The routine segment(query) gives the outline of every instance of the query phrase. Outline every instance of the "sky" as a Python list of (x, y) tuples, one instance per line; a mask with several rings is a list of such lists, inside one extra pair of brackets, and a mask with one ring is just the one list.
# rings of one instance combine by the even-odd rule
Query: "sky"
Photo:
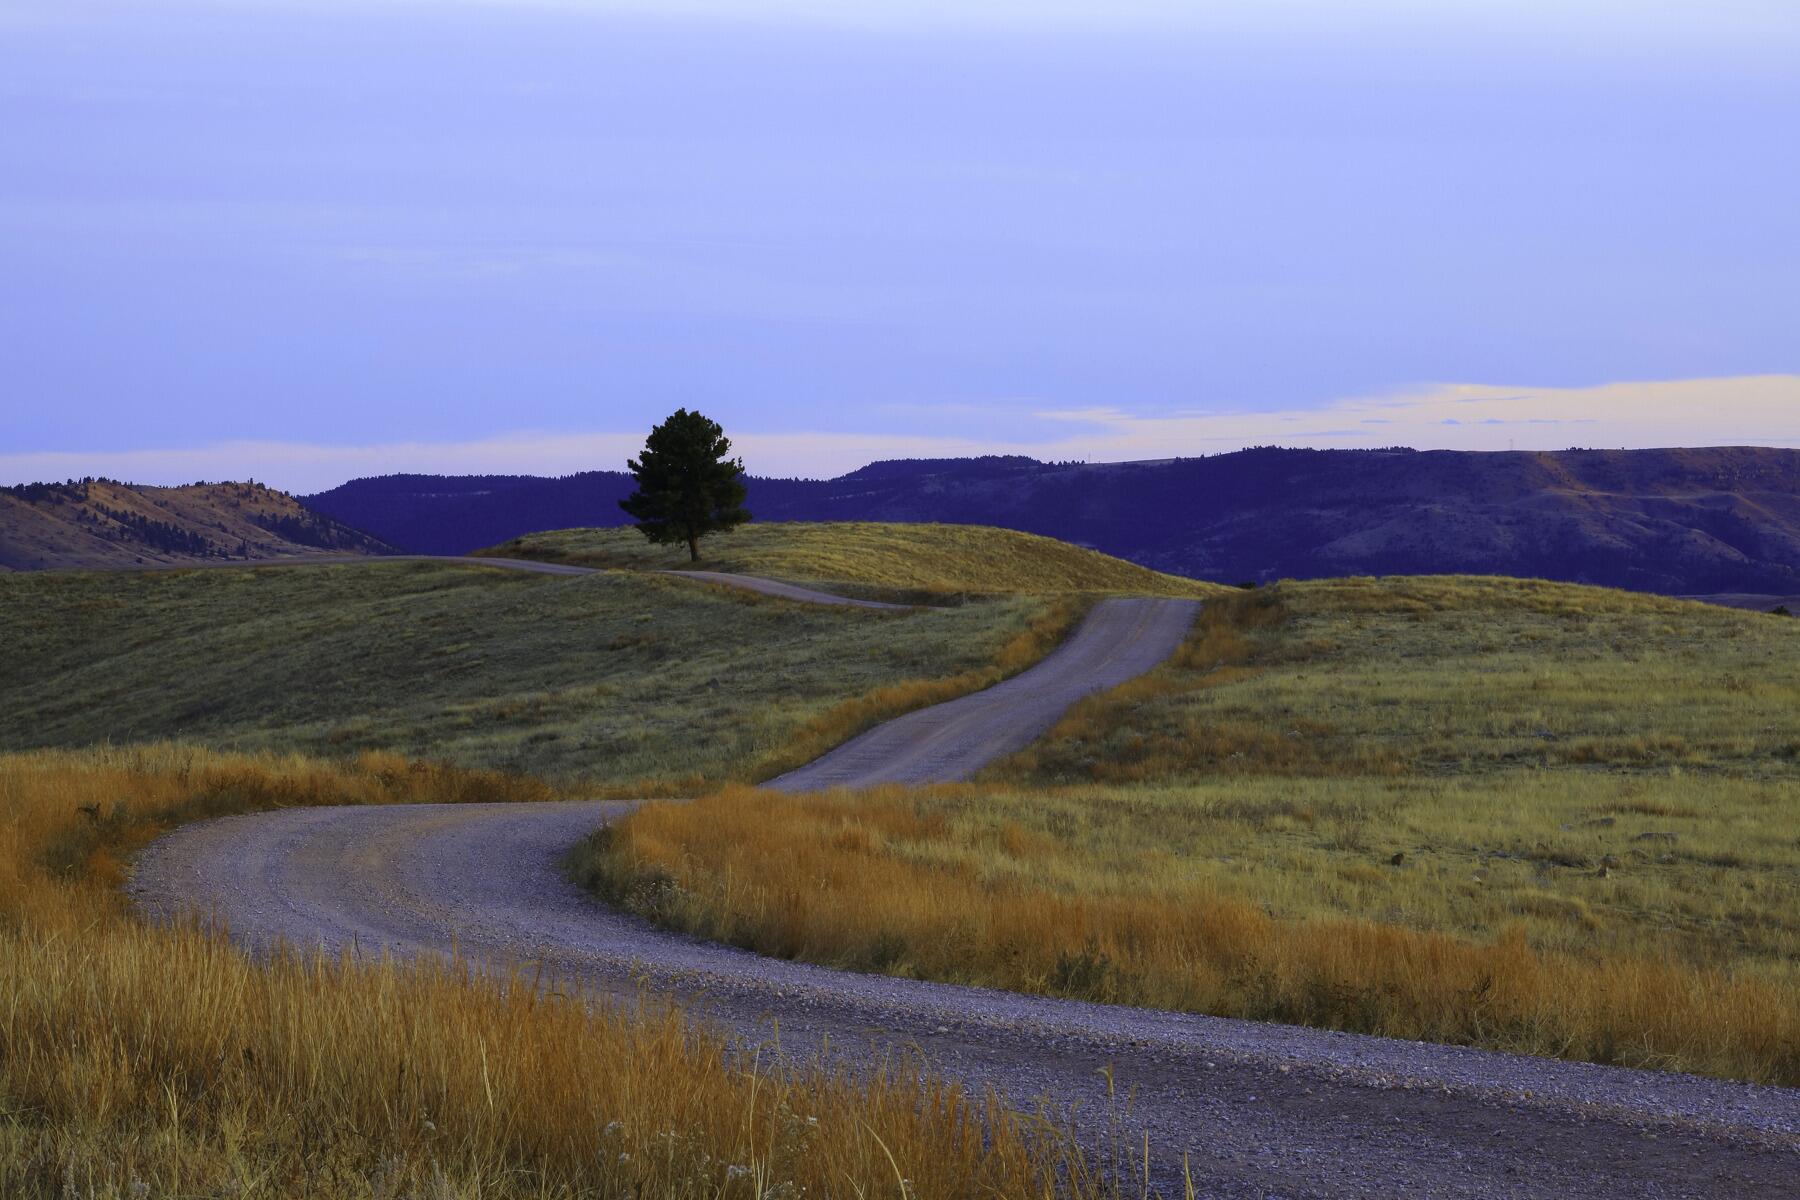
[(716, 417), (758, 474), (823, 476), (883, 457), (994, 452), (1098, 460), (1212, 453), (1258, 444), (1489, 449), (1800, 442), (1800, 7), (1785, 0), (1264, 3), (888, 0), (0, 0), (0, 483), (98, 473), (149, 482), (252, 477), (303, 492), (383, 471), (565, 471), (620, 466), (652, 423), (682, 405)]

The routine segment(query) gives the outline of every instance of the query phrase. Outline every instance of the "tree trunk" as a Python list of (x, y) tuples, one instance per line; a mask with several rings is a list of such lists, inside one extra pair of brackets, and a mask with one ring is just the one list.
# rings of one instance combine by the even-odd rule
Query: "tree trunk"
[(696, 563), (699, 561), (698, 548), (698, 537), (694, 535), (690, 535), (688, 539), (688, 544), (690, 551), (690, 561)]

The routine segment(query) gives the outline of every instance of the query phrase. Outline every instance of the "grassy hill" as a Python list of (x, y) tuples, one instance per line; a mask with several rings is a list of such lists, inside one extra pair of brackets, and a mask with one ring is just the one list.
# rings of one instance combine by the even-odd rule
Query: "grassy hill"
[(1210, 603), (1178, 657), (1151, 675), (1081, 704), (1044, 739), (964, 787), (813, 797), (739, 794), (641, 810), (593, 846), (587, 869), (609, 895), (625, 896), (640, 872), (674, 880), (680, 901), (649, 915), (708, 937), (859, 969), (1800, 1085), (1800, 620), (1616, 591), (1520, 580), (1414, 577), (1285, 583)]
[(296, 750), (338, 756), (376, 750), (602, 784), (645, 781), (665, 790), (698, 780), (754, 777), (815, 752), (887, 712), (984, 684), (1046, 651), (1074, 615), (1072, 608), (1022, 596), (904, 614), (797, 605), (642, 572), (556, 577), (441, 563), (374, 562), (287, 568), (85, 573), (13, 573), (0, 580), (0, 750), (178, 739), (231, 750)]
[[(1165, 574), (1047, 537), (982, 526), (939, 524), (757, 522), (703, 541), (701, 569), (753, 574), (814, 585), (850, 584), (887, 593), (1031, 593), (1088, 592), (1205, 597), (1225, 591), (1216, 585)], [(679, 570), (690, 566), (686, 548), (650, 545), (635, 529), (588, 528), (545, 532), (519, 537), (479, 553), (629, 570)]]
[(288, 494), (253, 483), (205, 483), (163, 488), (95, 480), (54, 484), (32, 484), (0, 489), (0, 567), (16, 570), (139, 567), (194, 562), (384, 553), (391, 549), (377, 540), (306, 508)]
[(741, 1056), (676, 1012), (648, 1013), (439, 964), (293, 959), (250, 961), (208, 931), (137, 921), (120, 886), (129, 853), (172, 825), (217, 815), (299, 805), (534, 800), (560, 795), (669, 793), (784, 770), (891, 712), (982, 686), (1044, 654), (1080, 612), (1077, 600), (998, 596), (943, 609), (900, 612), (800, 605), (642, 571), (553, 577), (442, 562), (378, 561), (270, 569), (0, 573), (0, 993), (0, 1048), (0, 1090), (12, 1106), (0, 1128), (0, 1194), (59, 1194), (77, 1177), (92, 1194), (136, 1194), (146, 1177), (195, 1195), (254, 1193), (270, 1178), (281, 1195), (631, 1195), (669, 1198), (738, 1190), (736, 1161), (757, 1163), (755, 1185), (770, 1195), (877, 1194), (903, 1169), (920, 1196), (1036, 1197), (1041, 1179), (1100, 1177), (1046, 1131), (962, 1097), (908, 1059), (852, 1079), (831, 1065)]

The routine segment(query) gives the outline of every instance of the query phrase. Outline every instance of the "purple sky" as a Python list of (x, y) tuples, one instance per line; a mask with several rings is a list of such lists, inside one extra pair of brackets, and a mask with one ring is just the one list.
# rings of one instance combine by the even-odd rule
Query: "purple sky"
[(1747, 442), (1800, 446), (1800, 8), (1789, 3), (1375, 4), (1350, 21), (1342, 5), (1034, 4), (420, 0), (0, 2), (0, 480), (97, 472), (156, 481), (246, 474), (305, 490), (381, 469), (554, 470), (608, 465), (675, 405), (699, 406), (740, 434), (753, 470), (824, 474), (884, 454), (1014, 448), (1067, 457), (1151, 457), (1262, 442), (1500, 447)]

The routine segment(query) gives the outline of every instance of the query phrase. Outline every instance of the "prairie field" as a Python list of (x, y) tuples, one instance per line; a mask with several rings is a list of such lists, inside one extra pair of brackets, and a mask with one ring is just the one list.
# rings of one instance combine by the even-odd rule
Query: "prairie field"
[(653, 546), (632, 528), (584, 528), (529, 534), (485, 550), (481, 554), (627, 570), (677, 570), (689, 567), (777, 578), (850, 594), (931, 601), (947, 595), (1090, 593), (1203, 597), (1226, 591), (1217, 585), (1157, 572), (1114, 557), (1046, 537), (984, 526), (858, 522), (772, 522), (751, 524), (706, 540), (700, 564), (689, 564), (685, 547)]
[(1800, 1083), (1800, 967), (1800, 622), (1650, 597), (1531, 582), (1452, 578), (1285, 583), (1211, 604), (1177, 657), (1153, 674), (1077, 706), (1049, 736), (965, 786), (799, 797), (735, 791), (688, 806), (651, 805), (595, 838), (576, 858), (590, 884), (666, 923), (769, 953), (892, 973), (1792, 1084)]
[[(570, 869), (599, 892), (664, 924), (768, 953), (864, 970), (1790, 1084), (1800, 1083), (1800, 621), (1589, 589), (1489, 579), (1342, 580), (1217, 593), (1175, 658), (1146, 677), (1080, 704), (1042, 740), (964, 785), (786, 797), (750, 787), (889, 715), (979, 688), (1032, 664), (1062, 638), (1100, 587), (979, 595), (907, 614), (805, 607), (634, 570), (560, 579), (423, 562), (336, 567), (0, 577), (0, 683), (0, 1187), (5, 1195), (744, 1197), (901, 1194), (1028, 1197), (1117, 1193), (1054, 1127), (959, 1092), (902, 1056), (854, 1077), (730, 1044), (651, 999), (627, 1010), (440, 962), (253, 961), (201, 930), (150, 928), (130, 917), (120, 887), (133, 850), (183, 820), (290, 805), (539, 800), (610, 793), (702, 797), (647, 805), (577, 850)], [(945, 590), (866, 568), (846, 588)]]
[(281, 805), (537, 799), (553, 793), (539, 781), (367, 754), (353, 764), (166, 746), (0, 754), (0, 1081), (0, 1193), (7, 1196), (337, 1198), (751, 1197), (896, 1194), (903, 1177), (918, 1195), (977, 1198), (1103, 1195), (1104, 1184), (1055, 1131), (938, 1081), (900, 1057), (853, 1079), (816, 1064), (780, 1062), (753, 1047), (735, 1047), (663, 1006), (590, 1005), (562, 989), (539, 991), (535, 980), (487, 978), (450, 961), (352, 963), (288, 954), (254, 963), (210, 933), (147, 926), (129, 916), (117, 885), (121, 860), (151, 835), (183, 820)]
[(556, 577), (448, 564), (376, 562), (350, 565), (123, 573), (15, 573), (0, 577), (0, 749), (179, 740), (234, 751), (296, 751), (342, 759), (371, 749), (588, 785), (618, 794), (668, 794), (768, 776), (813, 756), (877, 719), (989, 684), (1041, 657), (1081, 613), (1078, 602), (1003, 595), (939, 609), (892, 612), (795, 604), (725, 588), (641, 573)]
[(1048, 738), (990, 772), (989, 778), (1038, 783), (1063, 781), (1180, 782), (1230, 775), (1478, 775), (1505, 769), (1662, 775), (1709, 774), (1771, 782), (1800, 782), (1800, 621), (1647, 595), (1540, 582), (1478, 578), (1392, 578), (1284, 583), (1213, 607), (1182, 654), (1165, 669), (1078, 707)]
[(724, 1041), (650, 997), (631, 1012), (448, 963), (352, 963), (291, 954), (256, 963), (201, 930), (151, 928), (129, 916), (121, 889), (134, 850), (184, 820), (298, 805), (541, 800), (598, 793), (671, 794), (786, 770), (888, 715), (974, 690), (1030, 665), (1056, 644), (1085, 608), (1079, 597), (1001, 597), (906, 613), (811, 607), (643, 573), (558, 578), (426, 562), (284, 569), (19, 575), (0, 580), (0, 629), (7, 641), (0, 720), (0, 1012), (0, 1194), (57, 1195), (766, 1197), (892, 1191), (904, 1176), (922, 1195), (1099, 1196), (1106, 1186), (1053, 1127), (956, 1091), (903, 1055), (851, 1078), (819, 1062), (795, 1063)]

